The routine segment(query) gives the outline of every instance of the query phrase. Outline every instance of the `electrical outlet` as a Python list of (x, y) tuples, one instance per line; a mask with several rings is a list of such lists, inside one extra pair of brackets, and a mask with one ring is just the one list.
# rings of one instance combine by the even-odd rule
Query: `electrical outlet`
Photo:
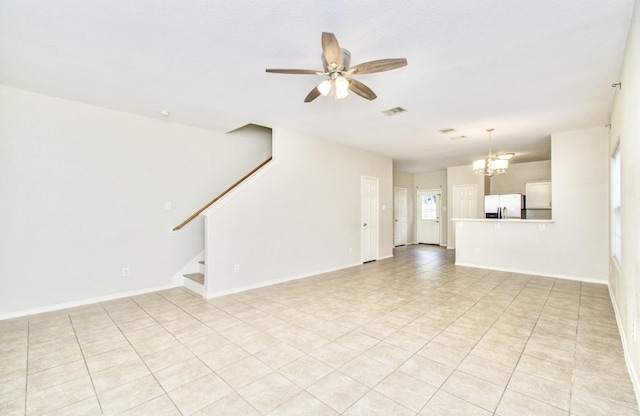
[(476, 254), (480, 254), (480, 248), (476, 247), (474, 250), (475, 255)]
[(634, 322), (633, 325), (633, 331), (632, 335), (633, 337), (633, 341), (636, 342), (637, 340), (637, 322)]
[(349, 248), (349, 254), (352, 254), (352, 248)]
[(124, 276), (125, 277), (130, 275), (130, 271), (129, 267), (123, 267), (122, 270), (122, 276)]
[(239, 273), (240, 269), (240, 265), (239, 264), (235, 264), (237, 265), (234, 265), (234, 273)]

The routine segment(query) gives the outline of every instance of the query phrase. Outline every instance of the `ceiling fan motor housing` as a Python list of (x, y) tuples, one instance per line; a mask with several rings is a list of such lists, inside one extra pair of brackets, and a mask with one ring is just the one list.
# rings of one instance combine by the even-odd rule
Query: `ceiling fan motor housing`
[(329, 68), (329, 64), (326, 60), (325, 56), (323, 54), (321, 55), (324, 71), (330, 73), (336, 71), (344, 72), (350, 67), (350, 63), (351, 55), (349, 51), (341, 47), (342, 63), (339, 67), (335, 68)]

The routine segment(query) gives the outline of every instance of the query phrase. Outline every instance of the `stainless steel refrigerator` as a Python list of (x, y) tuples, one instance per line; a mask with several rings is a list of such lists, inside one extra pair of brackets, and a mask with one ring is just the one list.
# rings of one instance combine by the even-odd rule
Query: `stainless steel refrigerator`
[(486, 195), (484, 204), (485, 210), (485, 217), (488, 218), (522, 219), (525, 211), (525, 197), (521, 194), (505, 194), (501, 195)]

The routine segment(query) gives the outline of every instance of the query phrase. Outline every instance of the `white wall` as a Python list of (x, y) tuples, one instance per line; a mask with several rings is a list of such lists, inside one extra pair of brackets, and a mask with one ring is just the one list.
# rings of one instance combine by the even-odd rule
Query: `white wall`
[(551, 180), (551, 160), (530, 162), (510, 164), (507, 173), (490, 178), (490, 186), (489, 190), (491, 194), (505, 194), (518, 193), (525, 194), (525, 183), (538, 181)]
[[(271, 150), (271, 143), (254, 136), (244, 139), (237, 133), (232, 139), (222, 134), (176, 124), (166, 120), (137, 116), (0, 86), (0, 218), (3, 224), (0, 239), (0, 316), (29, 310), (170, 285), (172, 275), (203, 249), (203, 220), (198, 219), (177, 233), (170, 233), (171, 229), (268, 156)], [(122, 267), (130, 267), (130, 277), (122, 277)], [(172, 210), (164, 210), (165, 200), (172, 203)]]
[(395, 170), (393, 172), (393, 183), (394, 187), (399, 187), (407, 189), (407, 244), (416, 244), (416, 228), (415, 224), (416, 218), (415, 214), (416, 210), (416, 189), (414, 183), (414, 174)]
[[(416, 190), (431, 189), (442, 189), (441, 202), (440, 235), (441, 245), (447, 246), (448, 226), (449, 212), (447, 178), (447, 173), (446, 169), (441, 171), (423, 173), (416, 173), (414, 176), (414, 182)], [(416, 234), (417, 232), (417, 223), (416, 225)]]
[[(627, 43), (620, 77), (618, 81), (623, 85), (616, 93), (611, 121), (612, 125), (609, 146), (611, 156), (616, 146), (620, 143), (622, 178), (622, 265), (611, 257), (612, 271), (610, 278), (610, 288), (620, 327), (630, 372), (636, 388), (636, 394), (640, 400), (640, 214), (640, 101), (640, 1), (636, 0), (633, 19)], [(633, 326), (635, 322), (638, 332), (637, 339), (633, 340)]]
[[(274, 129), (274, 164), (262, 175), (233, 198), (216, 208), (207, 219), (207, 290), (209, 297), (350, 266), (361, 263), (361, 175), (379, 178), (380, 219), (379, 224), (379, 258), (392, 257), (393, 249), (393, 182), (392, 159), (375, 154), (279, 129)], [(234, 265), (239, 265), (240, 272), (234, 274)]]
[(562, 256), (564, 273), (579, 276), (607, 279), (608, 273), (608, 260), (609, 234), (608, 211), (609, 185), (608, 128), (603, 126), (579, 131), (552, 134), (552, 184), (553, 218), (559, 231), (558, 240), (558, 254)]
[(590, 281), (607, 282), (608, 271), (608, 129), (604, 127), (552, 134), (552, 173), (554, 210), (553, 223), (545, 224), (544, 232), (540, 230), (539, 223), (525, 220), (462, 222), (456, 227), (457, 238), (456, 247), (456, 264)]

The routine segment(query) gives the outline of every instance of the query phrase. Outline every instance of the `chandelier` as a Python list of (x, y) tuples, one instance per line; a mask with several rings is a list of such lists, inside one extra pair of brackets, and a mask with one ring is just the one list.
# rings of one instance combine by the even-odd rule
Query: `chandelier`
[(484, 159), (480, 159), (473, 162), (473, 166), (474, 174), (484, 175), (490, 177), (505, 173), (508, 167), (508, 161), (513, 155), (513, 153), (506, 153), (498, 155), (492, 155), (491, 148), (491, 134), (494, 129), (490, 128), (486, 130), (489, 134), (489, 154), (486, 160)]

